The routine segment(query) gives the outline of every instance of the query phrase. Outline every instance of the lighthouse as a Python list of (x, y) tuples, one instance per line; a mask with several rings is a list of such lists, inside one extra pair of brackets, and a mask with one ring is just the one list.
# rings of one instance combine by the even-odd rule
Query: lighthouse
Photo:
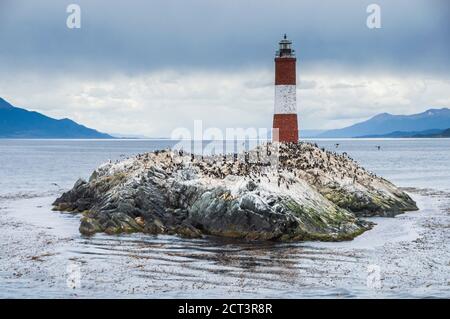
[(292, 49), (292, 41), (288, 40), (286, 34), (285, 34), (283, 39), (279, 43), (279, 50), (276, 51), (275, 60), (275, 100), (274, 107), (273, 130), (273, 140), (284, 143), (293, 142), (298, 142), (298, 123), (297, 114), (296, 91), (296, 63), (295, 50)]

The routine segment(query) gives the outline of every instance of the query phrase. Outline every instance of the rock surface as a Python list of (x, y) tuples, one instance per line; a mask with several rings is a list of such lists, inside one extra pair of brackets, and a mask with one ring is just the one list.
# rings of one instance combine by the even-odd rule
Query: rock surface
[(254, 240), (324, 240), (328, 241), (349, 240), (371, 228), (373, 224), (359, 218), (366, 216), (392, 216), (410, 210), (417, 210), (415, 202), (405, 193), (386, 180), (366, 171), (348, 156), (335, 154), (308, 143), (282, 144), (261, 145), (249, 152), (227, 156), (196, 156), (179, 151), (159, 151), (143, 154), (118, 162), (105, 163), (95, 170), (88, 181), (78, 180), (72, 189), (64, 194), (54, 202), (54, 210), (82, 213), (80, 232), (88, 236), (101, 231), (110, 234), (134, 232), (143, 232), (153, 234), (176, 234), (187, 237), (199, 237), (203, 235), (213, 235)]

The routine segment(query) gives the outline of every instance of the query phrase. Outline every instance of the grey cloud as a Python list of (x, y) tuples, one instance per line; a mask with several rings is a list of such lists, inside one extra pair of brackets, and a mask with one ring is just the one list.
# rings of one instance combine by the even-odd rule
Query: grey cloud
[(338, 84), (331, 85), (330, 88), (335, 89), (348, 89), (357, 88), (361, 88), (366, 86), (366, 84), (360, 84), (342, 83), (336, 83)]
[[(91, 73), (97, 76), (106, 76), (110, 72), (119, 72), (129, 74), (172, 68), (179, 70), (194, 68), (217, 69), (231, 71), (244, 67), (257, 67), (272, 68), (274, 50), (281, 35), (285, 32), (294, 40), (301, 68), (328, 63), (340, 64), (347, 68), (376, 69), (380, 68), (404, 71), (437, 72), (448, 73), (450, 68), (449, 55), (449, 3), (445, 0), (399, 0), (395, 1), (378, 0), (382, 10), (382, 29), (371, 30), (366, 27), (366, 8), (373, 0), (311, 1), (234, 0), (224, 1), (196, 0), (155, 0), (151, 1), (131, 0), (108, 1), (104, 0), (66, 0), (60, 1), (44, 0), (37, 2), (22, 0), (0, 0), (0, 68), (13, 72), (19, 69), (42, 69), (49, 72)], [(65, 25), (67, 5), (73, 2), (79, 3), (82, 9), (82, 29), (70, 31)]]
[(312, 89), (316, 88), (317, 84), (317, 82), (312, 80), (308, 81), (309, 80), (302, 80), (297, 84), (298, 89), (303, 90)]
[[(302, 128), (333, 128), (340, 127), (382, 112), (401, 113), (419, 112), (430, 106), (449, 104), (450, 38), (449, 2), (445, 0), (326, 0), (322, 1), (274, 0), (234, 0), (222, 1), (200, 0), (119, 0), (115, 1), (99, 0), (0, 0), (0, 95), (17, 105), (36, 110), (58, 118), (68, 117), (103, 131), (166, 137), (174, 127), (187, 126), (195, 119), (204, 119), (205, 126), (226, 127), (270, 127), (273, 109), (273, 59), (278, 40), (285, 31), (294, 42), (298, 59), (298, 104)], [(80, 3), (82, 10), (82, 27), (79, 31), (66, 29), (66, 8), (69, 3)], [(366, 26), (366, 6), (374, 2), (380, 4), (382, 11), (382, 30), (369, 30)]]

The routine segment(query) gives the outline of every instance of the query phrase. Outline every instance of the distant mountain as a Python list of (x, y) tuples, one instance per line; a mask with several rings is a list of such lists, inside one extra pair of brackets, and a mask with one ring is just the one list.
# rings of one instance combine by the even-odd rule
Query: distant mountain
[(30, 111), (20, 108), (15, 107), (8, 103), (4, 99), (0, 98), (0, 138), (64, 138), (105, 139), (114, 138), (107, 134), (99, 132), (93, 129), (88, 128), (69, 119), (65, 119), (57, 120), (46, 116), (37, 112)]
[(436, 133), (420, 133), (413, 136), (411, 137), (415, 137), (432, 138), (450, 138), (450, 128), (449, 128)]
[(422, 113), (410, 115), (394, 115), (387, 113), (379, 114), (363, 122), (358, 123), (348, 127), (340, 129), (330, 130), (318, 135), (318, 137), (334, 137), (338, 138), (383, 135), (395, 132), (418, 132), (427, 130), (440, 129), (442, 130), (450, 127), (450, 109), (446, 108), (442, 108), (440, 109), (430, 109)]
[(430, 129), (432, 130), (416, 131), (412, 131), (408, 132), (402, 131), (396, 131), (386, 134), (369, 135), (361, 136), (356, 137), (358, 138), (405, 138), (412, 137), (429, 136), (439, 134), (443, 132), (445, 130), (439, 129)]

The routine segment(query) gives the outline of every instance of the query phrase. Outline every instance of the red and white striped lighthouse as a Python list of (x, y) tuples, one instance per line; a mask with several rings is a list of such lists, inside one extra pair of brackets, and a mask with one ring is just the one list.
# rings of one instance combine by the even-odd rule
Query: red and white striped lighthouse
[(285, 34), (283, 39), (279, 43), (279, 49), (276, 53), (275, 60), (275, 101), (273, 125), (273, 140), (286, 143), (287, 142), (298, 142), (298, 123), (297, 114), (296, 91), (296, 63), (295, 50), (292, 49), (292, 42), (288, 40)]

